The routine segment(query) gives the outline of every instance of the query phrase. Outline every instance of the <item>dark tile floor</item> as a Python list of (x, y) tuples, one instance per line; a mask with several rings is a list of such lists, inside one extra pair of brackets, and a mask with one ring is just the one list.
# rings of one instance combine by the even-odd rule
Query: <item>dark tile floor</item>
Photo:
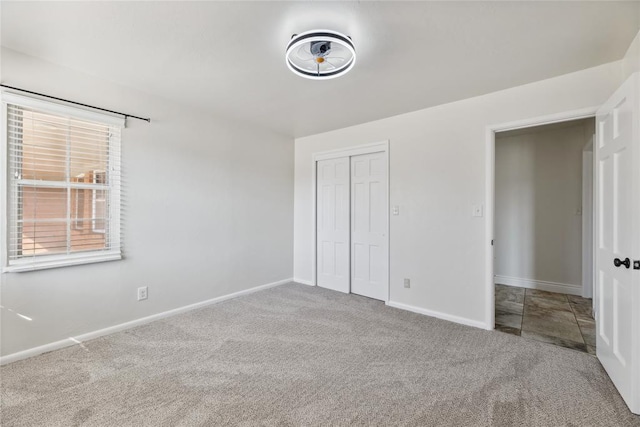
[(594, 354), (596, 349), (595, 322), (592, 316), (592, 300), (576, 296), (501, 285), (496, 285), (495, 298), (495, 329), (504, 332), (535, 340)]

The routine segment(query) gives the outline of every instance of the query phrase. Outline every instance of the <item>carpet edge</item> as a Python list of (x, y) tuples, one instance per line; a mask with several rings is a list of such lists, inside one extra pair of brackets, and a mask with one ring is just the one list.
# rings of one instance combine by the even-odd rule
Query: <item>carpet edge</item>
[(4, 356), (0, 356), (0, 366), (39, 355), (45, 353), (71, 346), (79, 344), (83, 342), (146, 324), (158, 320), (218, 303), (239, 297), (286, 284), (294, 281), (293, 277), (273, 282), (272, 282), (229, 294), (187, 305), (126, 322), (118, 324), (72, 337), (13, 353)]

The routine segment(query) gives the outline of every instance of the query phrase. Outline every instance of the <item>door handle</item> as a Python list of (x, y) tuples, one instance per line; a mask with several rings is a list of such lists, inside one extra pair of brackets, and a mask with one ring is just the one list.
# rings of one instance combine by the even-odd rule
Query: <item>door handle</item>
[(629, 258), (625, 258), (624, 262), (623, 260), (622, 262), (619, 258), (615, 258), (614, 261), (614, 265), (617, 267), (621, 267), (619, 266), (623, 265), (628, 269), (629, 269), (631, 264)]

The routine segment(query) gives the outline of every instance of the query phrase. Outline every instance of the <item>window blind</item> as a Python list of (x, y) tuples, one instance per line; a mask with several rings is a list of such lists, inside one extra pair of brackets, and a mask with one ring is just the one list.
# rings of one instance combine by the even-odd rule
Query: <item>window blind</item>
[(120, 126), (77, 118), (70, 114), (61, 114), (9, 103), (6, 107), (8, 180), (7, 185), (7, 250), (8, 266), (21, 266), (31, 269), (43, 265), (54, 266), (109, 257), (120, 256), (120, 192), (121, 188), (120, 161)]

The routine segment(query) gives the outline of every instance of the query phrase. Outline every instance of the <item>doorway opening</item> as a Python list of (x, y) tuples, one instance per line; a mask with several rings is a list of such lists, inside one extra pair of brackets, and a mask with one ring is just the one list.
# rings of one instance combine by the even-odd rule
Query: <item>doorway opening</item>
[(593, 138), (595, 131), (595, 117), (577, 119), (495, 132), (494, 171), (494, 233), (493, 259), (495, 322), (495, 330), (592, 354), (596, 353), (596, 329), (593, 310)]
[(389, 298), (389, 230), (388, 141), (314, 154), (315, 224), (314, 280), (317, 286), (347, 293), (352, 293), (387, 302)]

